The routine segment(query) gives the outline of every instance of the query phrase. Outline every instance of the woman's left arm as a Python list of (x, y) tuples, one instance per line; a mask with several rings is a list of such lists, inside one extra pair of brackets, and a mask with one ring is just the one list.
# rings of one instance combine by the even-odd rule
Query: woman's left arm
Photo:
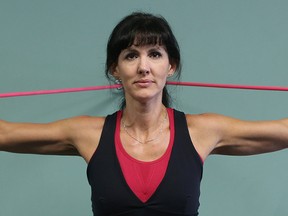
[(288, 119), (284, 119), (269, 121), (244, 121), (219, 115), (214, 117), (219, 124), (214, 126), (217, 134), (218, 135), (218, 139), (211, 153), (212, 154), (239, 155), (251, 155), (271, 152), (280, 150), (288, 148)]

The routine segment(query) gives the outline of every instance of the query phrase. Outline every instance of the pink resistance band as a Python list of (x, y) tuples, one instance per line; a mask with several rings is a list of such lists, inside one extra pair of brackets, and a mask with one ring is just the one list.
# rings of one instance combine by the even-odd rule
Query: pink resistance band
[[(42, 90), (34, 91), (20, 92), (0, 93), (0, 98), (16, 97), (38, 95), (51, 94), (67, 93), (72, 92), (90, 91), (119, 88), (122, 86), (119, 84), (114, 85), (96, 86), (89, 87), (71, 88), (60, 89), (50, 90)], [(205, 83), (195, 82), (180, 82), (168, 81), (167, 84), (170, 85), (191, 86), (200, 87), (221, 88), (237, 89), (258, 90), (279, 91), (288, 91), (288, 87), (270, 86), (258, 86), (248, 85), (226, 84)]]

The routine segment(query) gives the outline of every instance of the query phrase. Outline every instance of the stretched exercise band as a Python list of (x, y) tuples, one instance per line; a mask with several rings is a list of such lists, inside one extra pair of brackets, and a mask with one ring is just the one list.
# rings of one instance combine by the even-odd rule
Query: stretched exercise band
[[(70, 88), (61, 89), (49, 90), (42, 90), (34, 91), (20, 92), (0, 93), (0, 98), (16, 97), (38, 95), (51, 94), (67, 93), (72, 92), (91, 91), (100, 90), (118, 88), (122, 86), (119, 84), (113, 84), (115, 85), (95, 86), (90, 87)], [(198, 87), (223, 88), (236, 89), (258, 90), (279, 91), (288, 91), (288, 87), (272, 86), (260, 86), (248, 85), (226, 84), (205, 83), (195, 82), (180, 82), (168, 81), (167, 84), (170, 85), (193, 86)]]

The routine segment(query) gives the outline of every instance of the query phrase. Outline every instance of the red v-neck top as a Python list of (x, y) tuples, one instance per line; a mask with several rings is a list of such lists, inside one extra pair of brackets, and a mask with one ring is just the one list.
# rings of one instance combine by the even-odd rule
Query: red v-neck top
[(116, 152), (120, 165), (123, 174), (127, 184), (136, 196), (144, 203), (152, 196), (158, 187), (165, 175), (170, 157), (174, 141), (174, 118), (173, 109), (167, 108), (168, 117), (170, 125), (170, 139), (169, 144), (164, 154), (159, 158), (153, 161), (146, 162), (137, 160), (128, 154), (123, 147), (121, 142), (120, 135), (121, 121), (122, 111), (117, 111), (117, 116), (115, 136), (115, 144)]

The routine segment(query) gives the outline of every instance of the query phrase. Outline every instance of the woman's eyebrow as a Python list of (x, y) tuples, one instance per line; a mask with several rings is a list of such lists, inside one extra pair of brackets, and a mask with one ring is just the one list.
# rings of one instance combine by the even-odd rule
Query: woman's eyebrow
[[(130, 52), (139, 52), (139, 49), (141, 49), (136, 46), (130, 46), (123, 50), (122, 51), (123, 54)], [(165, 51), (164, 47), (157, 45), (153, 46), (152, 46), (146, 50), (148, 50), (148, 52), (155, 51), (161, 51), (159, 52), (164, 51)]]
[(165, 49), (160, 46), (154, 46), (150, 48), (149, 47), (149, 51), (165, 51), (163, 50)]
[(127, 48), (123, 50), (122, 49), (122, 53), (133, 52), (138, 52), (138, 50), (137, 49), (132, 47), (129, 47)]

